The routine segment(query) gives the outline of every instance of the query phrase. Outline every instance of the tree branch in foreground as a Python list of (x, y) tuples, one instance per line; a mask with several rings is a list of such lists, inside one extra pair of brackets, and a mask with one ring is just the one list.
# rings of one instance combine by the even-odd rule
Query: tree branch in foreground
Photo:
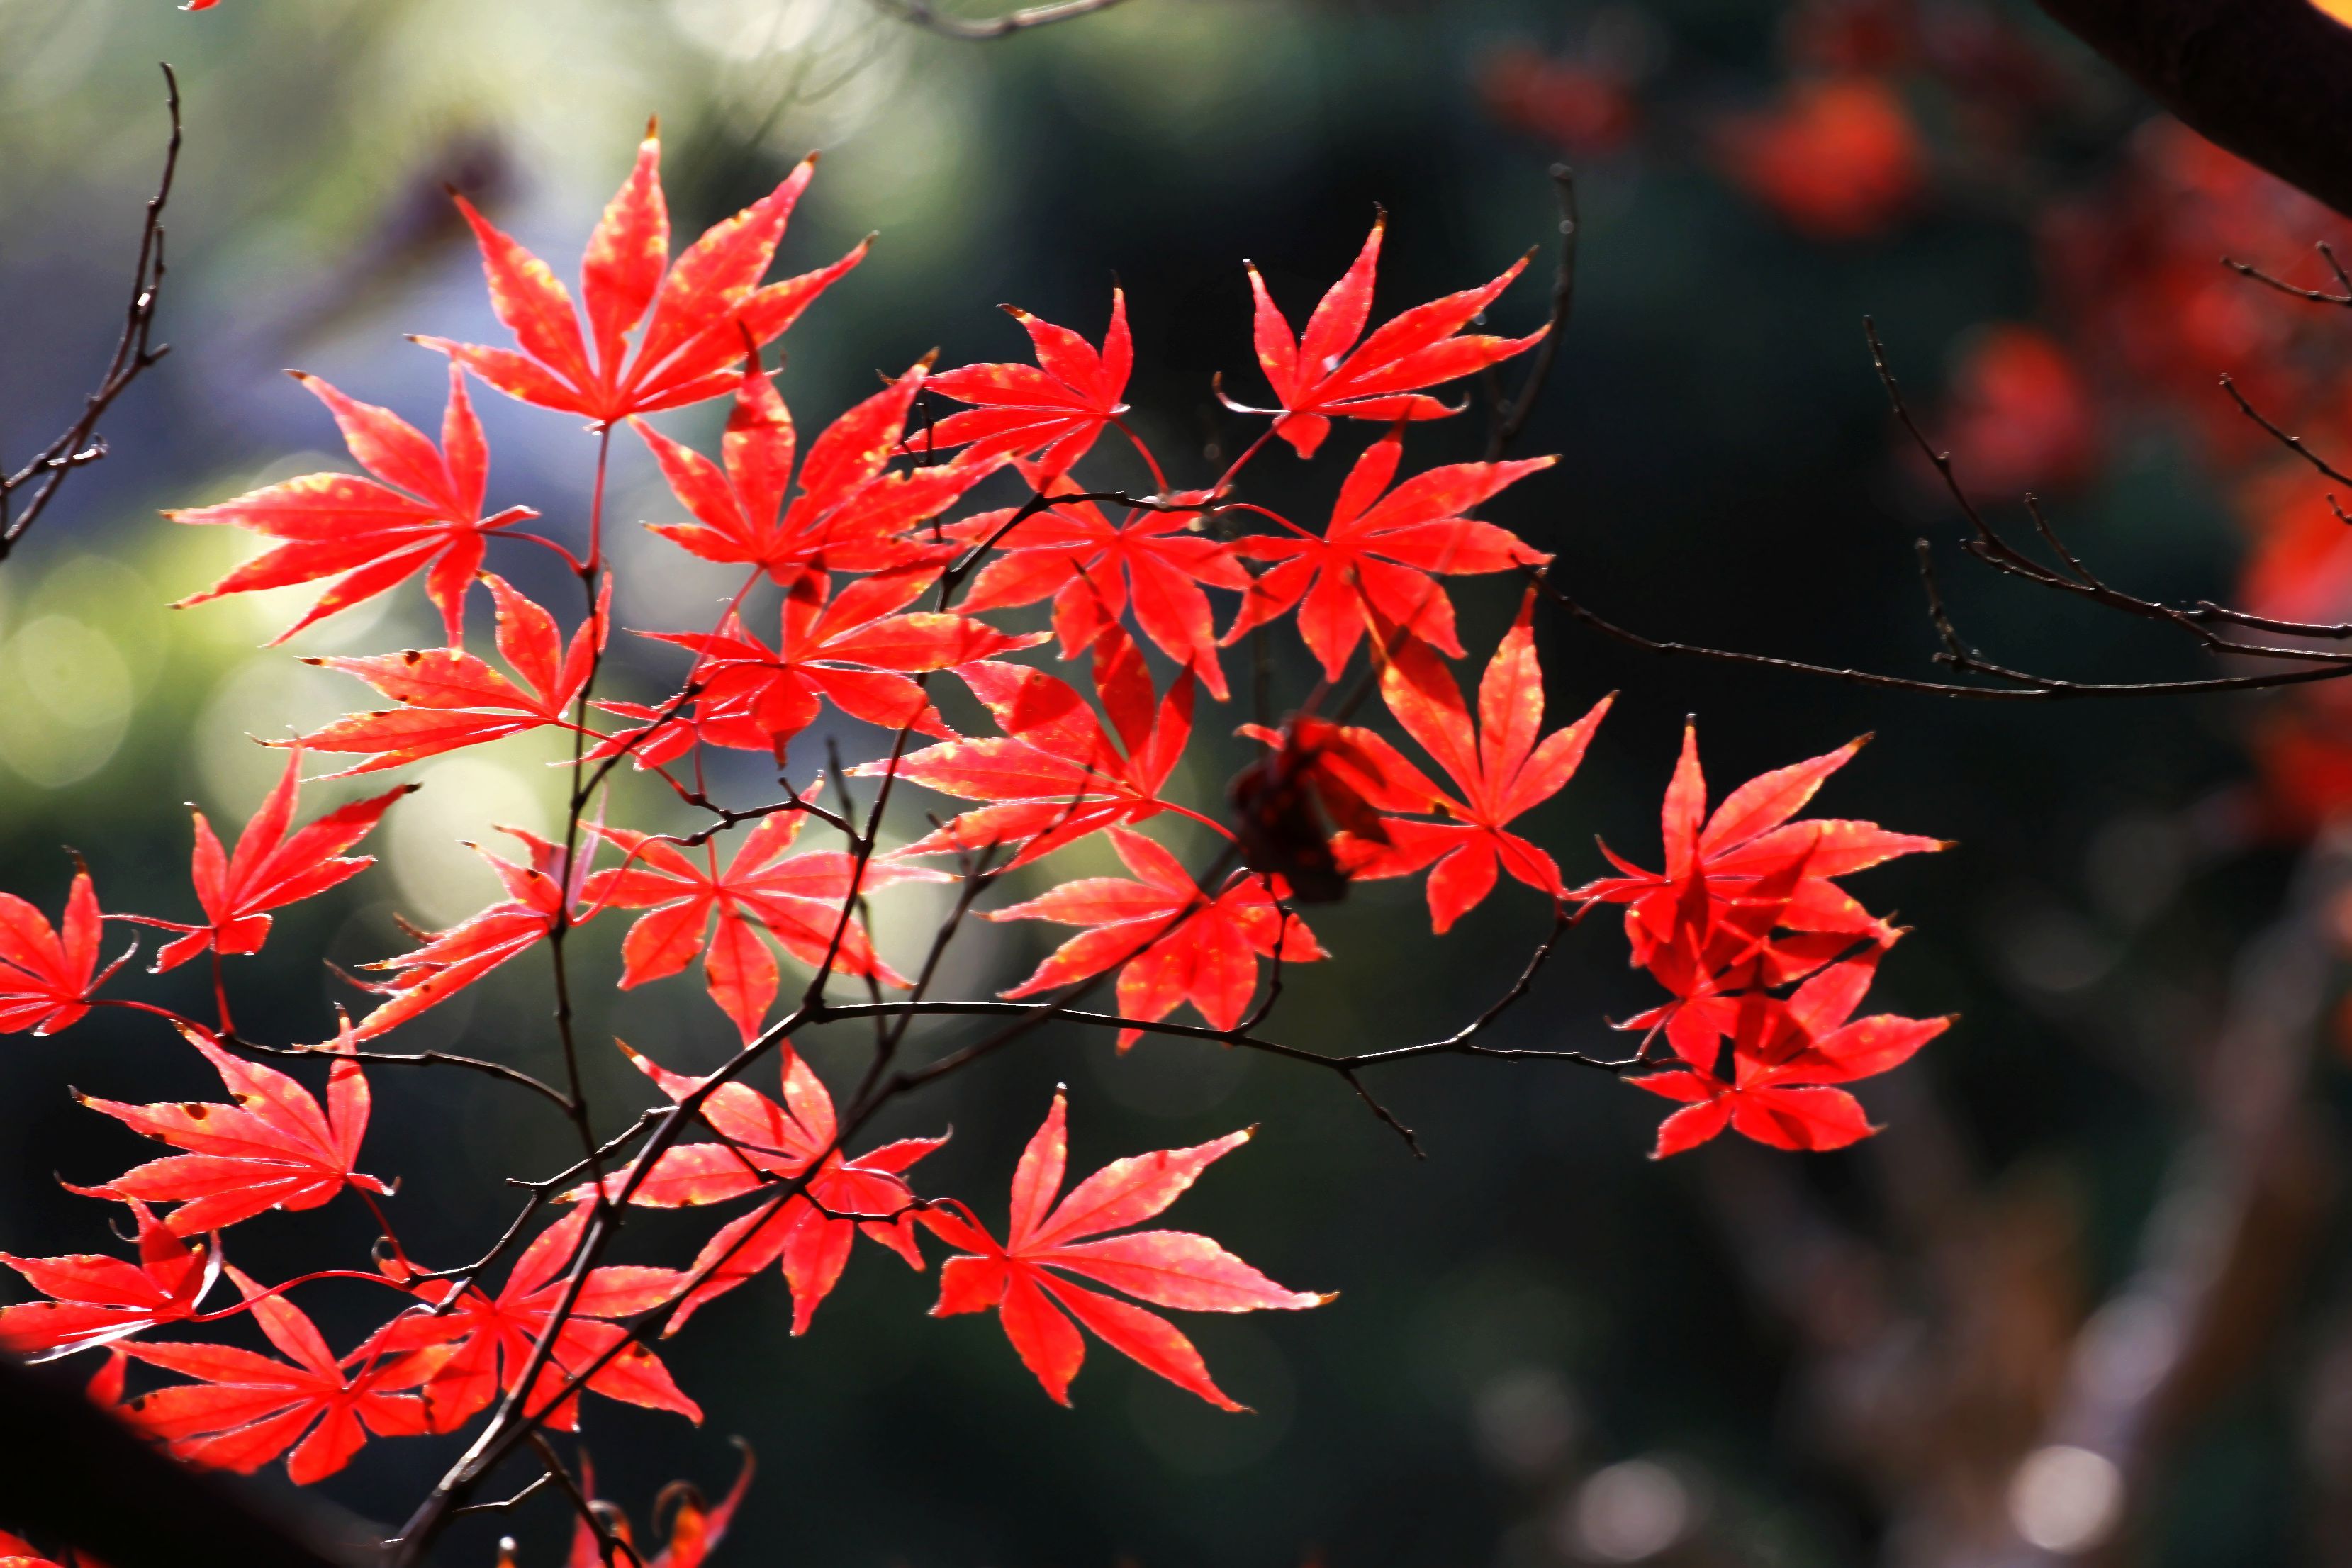
[(2352, 166), (2341, 151), (2352, 142), (2352, 31), (2305, 0), (2039, 0), (2041, 10), (2095, 49), (2179, 119), (2211, 141), (2347, 215), (2352, 215)]
[(47, 1540), (63, 1540), (118, 1568), (346, 1568), (350, 1559), (331, 1554), (249, 1505), (212, 1479), (170, 1458), (87, 1399), (76, 1381), (29, 1369), (12, 1358), (0, 1357), (0, 1503), (11, 1523)]

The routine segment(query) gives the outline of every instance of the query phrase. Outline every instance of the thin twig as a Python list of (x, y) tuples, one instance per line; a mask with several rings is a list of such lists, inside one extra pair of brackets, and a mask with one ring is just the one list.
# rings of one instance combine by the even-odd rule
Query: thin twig
[(2352, 478), (2317, 456), (2303, 439), (2285, 431), (2256, 409), (2240, 390), (2232, 377), (2225, 374), (2219, 378), (2219, 383), (2242, 414), (2270, 435), (2278, 442), (2327, 478), (2339, 484), (2352, 486)]
[(590, 1531), (607, 1568), (614, 1568), (624, 1554), (633, 1568), (644, 1568), (644, 1561), (632, 1543), (613, 1529), (600, 1510), (571, 1474), (542, 1432), (531, 1432), (529, 1442), (546, 1466), (544, 1479), (552, 1479), (571, 1500), (574, 1512)]
[(2339, 295), (2292, 285), (2251, 265), (2225, 256), (2221, 263), (2242, 277), (2284, 294), (2314, 303), (2340, 307), (2352, 307), (2352, 278), (2337, 257), (2331, 244), (2323, 240), (2315, 246), (2346, 292)]
[[(109, 451), (96, 426), (122, 393), (169, 353), (169, 345), (152, 342), (153, 321), (166, 272), (163, 214), (171, 194), (183, 140), (181, 101), (174, 68), (163, 63), (170, 129), (163, 165), (154, 195), (147, 203), (122, 331), (99, 386), (86, 395), (81, 414), (47, 447), (17, 470), (0, 474), (0, 562), (4, 560), (47, 507), (69, 473), (102, 459)], [(12, 496), (28, 484), (33, 490), (21, 510), (12, 510)]]
[(523, 1503), (554, 1480), (554, 1471), (544, 1471), (512, 1495), (501, 1500), (463, 1506), (451, 1510), (451, 1518), (510, 1510)]
[(572, 1108), (570, 1100), (557, 1089), (528, 1073), (499, 1062), (433, 1049), (416, 1053), (396, 1053), (360, 1050), (340, 1052), (332, 1045), (318, 1044), (281, 1047), (266, 1045), (234, 1036), (222, 1036), (223, 1044), (237, 1049), (271, 1056), (318, 1058), (332, 1060), (351, 1060), (370, 1065), (446, 1066), (462, 1068), (491, 1076), (530, 1090), (549, 1100), (570, 1117)]
[(1516, 396), (1496, 409), (1485, 454), (1486, 462), (1498, 461), (1526, 425), (1555, 361), (1573, 308), (1576, 282), (1576, 268), (1580, 226), (1575, 174), (1570, 166), (1562, 163), (1549, 169), (1559, 213), (1560, 253), (1554, 279), (1549, 327)]
[[(1648, 637), (1613, 623), (1580, 604), (1551, 578), (1548, 565), (1525, 568), (1531, 582), (1577, 620), (1607, 637), (1646, 650), (1835, 679), (1848, 684), (1968, 700), (2036, 701), (2198, 695), (2286, 688), (2352, 676), (2352, 659), (2338, 652), (2233, 640), (2210, 629), (2214, 626), (2335, 640), (2352, 639), (2352, 624), (2300, 623), (2271, 619), (2206, 601), (2179, 606), (2130, 594), (2107, 583), (2061, 539), (2032, 495), (2024, 504), (2037, 533), (2063, 565), (2055, 569), (2020, 551), (1992, 525), (1959, 481), (1949, 453), (1932, 444), (1911, 411), (1874, 325), (1865, 318), (1864, 330), (1872, 362), (1899, 426), (1931, 466), (1970, 531), (1961, 548), (2001, 574), (2132, 616), (2172, 626), (2210, 654), (2282, 661), (2299, 667), (2252, 674), (2145, 681), (2081, 681), (1998, 663), (1962, 641), (1944, 605), (1927, 542), (1917, 542), (1918, 562), (1930, 621), (1941, 646), (1935, 661), (1973, 680), (1923, 679)], [(2246, 415), (2320, 470), (2351, 487), (2352, 482), (2262, 416), (2225, 377), (2222, 384)]]
[(1109, 10), (1126, 0), (1055, 0), (990, 18), (968, 19), (943, 14), (925, 0), (872, 0), (882, 11), (908, 23), (950, 38), (967, 41), (987, 41)]

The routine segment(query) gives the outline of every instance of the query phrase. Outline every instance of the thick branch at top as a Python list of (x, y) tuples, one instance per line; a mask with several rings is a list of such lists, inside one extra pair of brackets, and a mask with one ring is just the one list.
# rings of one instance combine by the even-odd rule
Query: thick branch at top
[(2039, 0), (2042, 10), (2089, 44), (2193, 130), (2346, 214), (2352, 215), (2352, 163), (2344, 153), (2352, 144), (2352, 32), (2305, 0)]

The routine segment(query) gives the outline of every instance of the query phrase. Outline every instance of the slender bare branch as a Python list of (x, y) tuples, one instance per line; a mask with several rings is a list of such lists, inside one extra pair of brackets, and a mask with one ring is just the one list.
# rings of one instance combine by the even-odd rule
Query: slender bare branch
[(2279, 443), (2328, 479), (2344, 485), (2352, 485), (2352, 478), (2322, 458), (2300, 437), (2287, 432), (2260, 412), (2240, 390), (2232, 377), (2225, 374), (2219, 378), (2219, 384), (2228, 394), (2241, 412)]
[(1549, 169), (1559, 208), (1559, 257), (1554, 278), (1549, 327), (1516, 395), (1496, 408), (1484, 460), (1497, 462), (1525, 426), (1555, 362), (1573, 309), (1580, 226), (1576, 182), (1572, 169), (1563, 163)]
[[(107, 445), (98, 432), (98, 425), (122, 393), (169, 353), (169, 345), (152, 342), (152, 327), (166, 272), (163, 214), (173, 188), (183, 137), (181, 101), (174, 69), (166, 62), (163, 66), (170, 127), (163, 165), (154, 195), (148, 200), (121, 336), (97, 387), (86, 395), (80, 414), (53, 440), (18, 469), (0, 473), (0, 561), (4, 561), (55, 498), (68, 476), (107, 457)], [(29, 487), (29, 496), (19, 507), (13, 499)]]

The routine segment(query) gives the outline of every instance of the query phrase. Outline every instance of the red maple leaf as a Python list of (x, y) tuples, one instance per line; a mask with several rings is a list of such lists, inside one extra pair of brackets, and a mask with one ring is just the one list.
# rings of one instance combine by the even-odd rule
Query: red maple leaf
[[(1718, 929), (1732, 929), (1742, 950), (1757, 955), (1775, 928), (1884, 943), (1894, 934), (1832, 879), (1904, 855), (1943, 849), (1945, 841), (1886, 831), (1874, 823), (1835, 819), (1791, 820), (1830, 776), (1856, 754), (1867, 736), (1822, 755), (1759, 775), (1734, 790), (1709, 816), (1694, 724), (1685, 726), (1682, 752), (1661, 808), (1665, 869), (1655, 873), (1632, 866), (1602, 845), (1602, 851), (1623, 875), (1593, 881), (1570, 893), (1575, 900), (1626, 904), (1625, 928), (1635, 963), (1648, 967), (1654, 950), (1675, 942), (1679, 930), (1691, 952), (1706, 952)], [(1795, 864), (1801, 872), (1782, 884), (1765, 881)]]
[(248, 1302), (256, 1325), (285, 1360), (220, 1343), (131, 1342), (122, 1348), (141, 1362), (200, 1380), (137, 1395), (122, 1406), (135, 1426), (165, 1443), (176, 1457), (194, 1464), (247, 1474), (283, 1454), (289, 1480), (308, 1485), (341, 1470), (369, 1436), (421, 1436), (428, 1430), (426, 1405), (412, 1390), (434, 1370), (431, 1357), (363, 1358), (350, 1371), (335, 1358), (311, 1320), (280, 1294), (265, 1293), (250, 1277), (232, 1268), (228, 1272)]
[(1517, 480), (1551, 465), (1553, 458), (1445, 465), (1412, 477), (1390, 491), (1402, 457), (1402, 431), (1392, 431), (1361, 454), (1342, 486), (1328, 527), (1320, 537), (1305, 531), (1252, 536), (1236, 543), (1238, 553), (1271, 563), (1253, 585), (1223, 641), (1229, 646), (1248, 631), (1297, 608), (1298, 632), (1335, 683), (1374, 615), (1455, 658), (1465, 655), (1456, 635), (1453, 607), (1438, 576), (1496, 573), (1549, 561), (1503, 528), (1461, 515)]
[(698, 521), (647, 526), (704, 560), (760, 566), (778, 584), (789, 585), (805, 571), (863, 572), (952, 557), (954, 552), (931, 542), (906, 539), (906, 531), (932, 518), (1001, 465), (1002, 458), (978, 452), (949, 463), (889, 472), (886, 465), (898, 447), (911, 402), (926, 384), (927, 364), (913, 366), (884, 390), (848, 410), (816, 437), (799, 470), (799, 493), (784, 504), (793, 473), (795, 434), (789, 412), (766, 374), (754, 363), (742, 372), (717, 464), (639, 420), (632, 425), (649, 446), (677, 500)]
[(325, 1108), (294, 1079), (273, 1068), (238, 1059), (195, 1028), (182, 1026), (181, 1033), (219, 1074), (234, 1103), (187, 1101), (131, 1105), (77, 1093), (79, 1103), (186, 1152), (152, 1160), (89, 1194), (152, 1204), (178, 1204), (166, 1224), (181, 1236), (216, 1231), (272, 1208), (297, 1211), (320, 1206), (347, 1186), (385, 1195), (392, 1187), (355, 1169), (370, 1111), (369, 1089), (359, 1063), (352, 1058), (353, 1035), (347, 1020), (332, 1052)]
[(81, 1253), (37, 1259), (0, 1252), (0, 1260), (50, 1300), (0, 1307), (0, 1347), (28, 1359), (44, 1361), (120, 1341), (156, 1326), (191, 1319), (220, 1273), (222, 1263), (217, 1237), (182, 1238), (141, 1203), (130, 1203), (137, 1226), (137, 1263), (104, 1255)]
[(1679, 921), (1669, 939), (1641, 949), (1639, 963), (1670, 994), (1671, 1000), (1617, 1023), (1616, 1028), (1662, 1036), (1675, 1054), (1700, 1072), (1715, 1069), (1722, 1041), (1735, 1031), (1746, 993), (1792, 984), (1866, 947), (1889, 948), (1902, 932), (1889, 926), (1859, 937), (1849, 931), (1784, 931), (1788, 905), (1811, 874), (1810, 856), (1792, 857), (1721, 902), (1711, 925), (1694, 919)]
[[(98, 1568), (97, 1564), (88, 1563), (68, 1550), (63, 1562), (43, 1555), (29, 1542), (5, 1531), (0, 1531), (0, 1568)], [(218, 3), (218, 0), (190, 0), (188, 9), (201, 9)]]
[(921, 1211), (922, 1223), (962, 1255), (941, 1265), (941, 1291), (933, 1316), (996, 1309), (1009, 1342), (1051, 1397), (1063, 1405), (1086, 1352), (1080, 1324), (1121, 1353), (1222, 1409), (1244, 1410), (1217, 1387), (1192, 1343), (1165, 1318), (1090, 1287), (1101, 1284), (1159, 1307), (1230, 1312), (1318, 1307), (1333, 1297), (1285, 1289), (1207, 1237), (1176, 1230), (1124, 1230), (1163, 1211), (1212, 1163), (1249, 1140), (1247, 1130), (1187, 1149), (1164, 1151), (1114, 1161), (1061, 1197), (1066, 1156), (1066, 1099), (1058, 1090), (1047, 1117), (1024, 1152), (1013, 1178), (1007, 1242), (1002, 1244), (970, 1214), (935, 1207)]
[(1271, 752), (1244, 769), (1227, 787), (1236, 815), (1234, 839), (1250, 868), (1280, 876), (1289, 884), (1294, 902), (1335, 902), (1344, 897), (1349, 879), (1339, 865), (1335, 843), (1356, 851), (1390, 843), (1383, 810), (1411, 813), (1427, 808), (1431, 788), (1383, 737), (1360, 727), (1339, 725), (1304, 713), (1292, 715), (1279, 730), (1255, 724), (1241, 725), (1236, 732), (1267, 745)]
[[(1237, 871), (1213, 896), (1202, 889), (1167, 849), (1131, 830), (1113, 826), (1108, 835), (1122, 862), (1142, 880), (1097, 877), (1071, 880), (1024, 903), (982, 914), (992, 921), (1037, 919), (1093, 928), (1067, 941), (1021, 984), (1000, 994), (1013, 1000), (1067, 986), (1124, 963), (1116, 986), (1119, 1010), (1125, 1017), (1155, 1023), (1188, 999), (1213, 1028), (1230, 1029), (1241, 1020), (1257, 987), (1257, 957), (1308, 963), (1327, 956), (1305, 924), (1276, 905), (1287, 892), (1279, 880), (1255, 871)], [(1144, 1032), (1127, 1028), (1118, 1037), (1123, 1050)]]
[(390, 998), (361, 1022), (352, 1036), (358, 1042), (376, 1037), (423, 1013), (529, 949), (551, 932), (568, 890), (573, 901), (572, 923), (580, 923), (594, 912), (593, 906), (582, 908), (582, 872), (563, 873), (564, 849), (525, 830), (509, 826), (500, 830), (527, 845), (531, 864), (521, 867), (474, 846), (499, 879), (509, 896), (436, 934), (410, 952), (366, 965), (371, 970), (393, 972), (394, 979), (373, 988)]
[[(449, 355), (509, 396), (609, 426), (626, 416), (693, 404), (730, 391), (744, 348), (771, 342), (825, 289), (864, 258), (865, 241), (829, 267), (761, 288), (794, 205), (814, 173), (814, 156), (806, 159), (765, 198), (709, 229), (670, 265), (668, 220), (658, 175), (659, 137), (650, 127), (630, 174), (589, 239), (580, 274), (589, 331), (584, 336), (570, 294), (548, 265), (486, 220), (462, 195), (454, 198), (480, 245), (494, 311), (514, 336), (520, 352), (423, 336), (415, 341)], [(633, 359), (627, 339), (643, 323)]]
[(270, 640), (275, 647), (313, 623), (385, 593), (422, 570), (428, 596), (441, 614), (449, 646), (462, 643), (465, 594), (482, 568), (487, 535), (506, 524), (540, 515), (529, 507), (512, 507), (486, 519), (482, 514), (488, 471), (488, 448), (458, 366), (452, 363), (441, 447), (388, 409), (352, 400), (319, 377), (292, 373), (331, 410), (352, 454), (376, 479), (337, 473), (303, 475), (210, 507), (168, 510), (164, 516), (182, 523), (234, 525), (280, 541), (203, 592), (177, 602), (180, 608), (227, 595), (341, 576), (294, 625)]
[(1121, 399), (1132, 367), (1133, 354), (1121, 289), (1114, 287), (1112, 310), (1103, 346), (1098, 352), (1074, 331), (1045, 321), (1013, 306), (1002, 307), (1029, 333), (1038, 365), (1003, 363), (971, 364), (932, 377), (930, 389), (975, 407), (948, 415), (908, 445), (918, 448), (971, 444), (966, 460), (1010, 453), (1033, 454), (1045, 473), (1063, 475), (1092, 447), (1104, 426), (1127, 410)]
[(910, 674), (953, 668), (1036, 644), (1045, 635), (1009, 635), (970, 616), (940, 612), (900, 612), (938, 577), (936, 563), (896, 568), (850, 581), (835, 595), (828, 574), (808, 573), (794, 580), (781, 606), (779, 639), (772, 647), (751, 634), (731, 615), (716, 634), (642, 633), (697, 653), (696, 676), (710, 717), (736, 719), (732, 742), (706, 721), (699, 733), (725, 743), (745, 743), (756, 733), (782, 762), (792, 739), (815, 721), (826, 698), (849, 715), (887, 730), (911, 729), (935, 735), (952, 734)]
[(607, 578), (595, 611), (565, 646), (553, 616), (494, 574), (484, 574), (498, 607), (496, 645), (522, 684), (503, 676), (478, 656), (455, 647), (366, 657), (310, 658), (303, 662), (353, 674), (404, 707), (347, 716), (297, 740), (270, 743), (369, 757), (333, 778), (380, 770), (552, 724), (572, 728), (569, 710), (585, 686), (606, 637), (611, 584)]
[[(1101, 629), (1132, 609), (1138, 628), (1174, 660), (1190, 668), (1220, 702), (1229, 697), (1204, 585), (1246, 593), (1252, 584), (1231, 542), (1203, 535), (1199, 512), (1134, 507), (1116, 524), (1093, 501), (1069, 501), (1033, 513), (1005, 532), (1019, 509), (1003, 509), (961, 520), (945, 531), (972, 545), (994, 542), (995, 553), (976, 576), (960, 604), (973, 612), (1033, 604), (1052, 596), (1054, 626), (1066, 659), (1092, 646)], [(1067, 477), (1024, 464), (1021, 474), (1039, 493), (1049, 495), (1079, 493)]]
[(71, 883), (60, 928), (53, 928), (35, 906), (13, 895), (0, 892), (0, 1034), (30, 1030), (37, 1036), (55, 1035), (86, 1015), (93, 994), (122, 959), (101, 973), (98, 971), (102, 919), (89, 870), (80, 868)]
[(1297, 338), (1274, 305), (1255, 266), (1247, 268), (1254, 299), (1253, 329), (1256, 359), (1277, 399), (1277, 410), (1258, 410), (1225, 400), (1236, 412), (1279, 414), (1273, 428), (1303, 457), (1312, 457), (1338, 416), (1387, 421), (1433, 419), (1458, 412), (1422, 390), (1460, 379), (1531, 348), (1545, 336), (1548, 327), (1518, 340), (1480, 334), (1458, 335), (1518, 274), (1528, 260), (1524, 257), (1486, 285), (1447, 295), (1396, 316), (1364, 337), (1385, 223), (1377, 218), (1356, 260), (1325, 295)]
[(769, 739), (751, 721), (743, 700), (719, 708), (700, 700), (684, 704), (676, 698), (656, 705), (616, 700), (597, 700), (593, 705), (602, 712), (638, 721), (635, 726), (617, 730), (594, 744), (585, 754), (588, 761), (599, 762), (625, 754), (637, 770), (657, 769), (703, 744), (758, 751), (769, 750)]
[(1634, 1085), (1685, 1105), (1662, 1124), (1654, 1157), (1662, 1158), (1706, 1142), (1728, 1126), (1753, 1140), (1783, 1150), (1829, 1150), (1849, 1145), (1874, 1131), (1858, 1101), (1837, 1086), (1891, 1069), (1950, 1026), (1950, 1017), (1920, 1020), (1883, 1014), (1848, 1023), (1874, 975), (1880, 949), (1823, 969), (1784, 1000), (1759, 989), (1741, 996), (1731, 1037), (1732, 1079), (1727, 1082), (1711, 1071), (1675, 1069), (1632, 1079)]
[[(700, 1307), (778, 1263), (793, 1295), (793, 1334), (801, 1335), (845, 1268), (854, 1236), (860, 1230), (919, 1270), (924, 1263), (912, 1229), (918, 1204), (902, 1173), (947, 1142), (945, 1136), (896, 1141), (851, 1159), (842, 1153), (834, 1103), (823, 1083), (787, 1043), (780, 1047), (781, 1103), (735, 1080), (719, 1086), (703, 1103), (700, 1117), (724, 1142), (676, 1145), (662, 1153), (632, 1194), (633, 1203), (657, 1207), (701, 1206), (806, 1177), (802, 1192), (773, 1197), (715, 1232), (687, 1273), (699, 1279), (665, 1326), (664, 1338), (677, 1333)], [(704, 1080), (670, 1071), (623, 1046), (623, 1050), (675, 1102), (700, 1089)], [(607, 1177), (607, 1189), (616, 1194), (627, 1181), (625, 1173)], [(565, 1195), (576, 1201), (593, 1189), (584, 1187)]]
[[(1086, 700), (1070, 685), (1045, 672), (1000, 661), (975, 664), (957, 671), (1007, 732), (1005, 736), (951, 740), (898, 760), (897, 774), (949, 795), (992, 803), (960, 815), (897, 854), (972, 853), (991, 846), (1018, 848), (999, 870), (1016, 868), (1113, 824), (1140, 822), (1167, 809), (1208, 821), (1161, 795), (1192, 733), (1192, 681), (1182, 672), (1156, 707), (1150, 678), (1134, 644), (1117, 622), (1106, 622), (1093, 645), (1094, 682), (1122, 744), (1115, 746)], [(870, 776), (890, 770), (887, 762), (852, 767), (851, 773)]]
[(625, 865), (591, 874), (581, 896), (591, 907), (646, 910), (623, 942), (623, 990), (678, 973), (700, 952), (709, 994), (737, 1025), (746, 1045), (756, 1037), (779, 988), (777, 963), (760, 933), (763, 930), (795, 958), (814, 967), (831, 962), (833, 973), (903, 988), (908, 983), (877, 956), (863, 923), (842, 914), (853, 889), (862, 894), (905, 880), (947, 880), (941, 873), (873, 860), (863, 868), (846, 852), (818, 850), (787, 857), (802, 827), (802, 813), (783, 812), (762, 818), (744, 836), (730, 863), (721, 869), (715, 843), (702, 845), (698, 858), (650, 835), (612, 826), (596, 831), (627, 856)]
[(288, 837), (299, 796), (300, 752), (296, 748), (280, 780), (241, 831), (234, 853), (225, 853), (204, 812), (194, 811), (191, 877), (206, 923), (193, 925), (141, 916), (115, 917), (185, 933), (159, 951), (150, 973), (167, 972), (209, 948), (225, 955), (249, 955), (259, 952), (272, 927), (270, 910), (323, 893), (373, 864), (373, 857), (342, 855), (371, 830), (392, 803), (420, 786), (413, 784), (341, 806)]
[[(582, 1206), (556, 1222), (525, 1247), (495, 1295), (470, 1282), (420, 1280), (411, 1288), (434, 1310), (407, 1312), (386, 1325), (362, 1349), (369, 1355), (438, 1352), (422, 1388), (432, 1432), (452, 1432), (504, 1390), (512, 1393), (551, 1323), (592, 1206)], [(625, 1329), (604, 1320), (634, 1316), (674, 1297), (685, 1277), (671, 1269), (626, 1265), (592, 1268), (529, 1397), (527, 1413), (565, 1431), (577, 1429), (577, 1397), (549, 1409), (562, 1386), (627, 1337)], [(585, 1388), (615, 1400), (683, 1415), (699, 1424), (700, 1408), (677, 1387), (657, 1356), (634, 1340), (587, 1377)]]
[(1381, 693), (1391, 713), (1458, 785), (1458, 795), (1440, 788), (1400, 759), (1383, 768), (1388, 787), (1421, 797), (1412, 810), (1453, 819), (1430, 823), (1393, 816), (1383, 818), (1384, 841), (1347, 840), (1338, 850), (1342, 864), (1358, 878), (1390, 878), (1431, 870), (1426, 891), (1434, 932), (1443, 933), (1491, 892), (1500, 870), (1559, 900), (1566, 888), (1549, 853), (1507, 828), (1509, 823), (1558, 793), (1573, 774), (1612, 699), (1605, 697), (1573, 724), (1539, 739), (1544, 710), (1543, 679), (1532, 637), (1532, 590), (1490, 661), (1480, 684), (1475, 726), (1452, 672), (1423, 643), (1404, 638), (1381, 670)]

